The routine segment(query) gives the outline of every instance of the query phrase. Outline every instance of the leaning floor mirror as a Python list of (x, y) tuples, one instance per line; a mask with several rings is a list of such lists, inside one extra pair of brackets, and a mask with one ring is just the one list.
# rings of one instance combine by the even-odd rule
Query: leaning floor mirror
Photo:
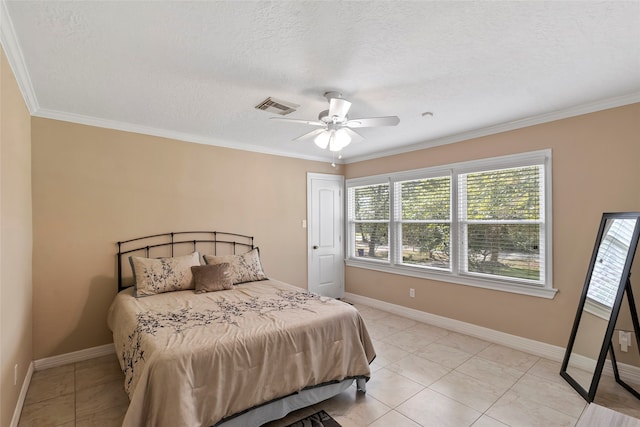
[(629, 278), (631, 267), (636, 250), (640, 229), (640, 212), (608, 213), (603, 214), (575, 319), (560, 373), (588, 402), (593, 402), (608, 353), (617, 382), (640, 399), (640, 394), (619, 378), (612, 339), (617, 319), (624, 296), (626, 293), (634, 326), (635, 345), (640, 345), (640, 334), (636, 309)]

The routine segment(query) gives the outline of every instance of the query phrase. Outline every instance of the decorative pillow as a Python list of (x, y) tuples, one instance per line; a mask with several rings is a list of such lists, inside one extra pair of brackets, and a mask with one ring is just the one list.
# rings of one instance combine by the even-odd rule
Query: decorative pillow
[(226, 255), (222, 256), (204, 255), (205, 262), (208, 264), (213, 264), (230, 263), (230, 268), (233, 285), (247, 282), (265, 280), (269, 279), (264, 273), (261, 265), (258, 248), (255, 248), (245, 253), (238, 255)]
[(136, 297), (142, 297), (167, 292), (189, 289), (194, 289), (193, 278), (191, 267), (200, 265), (200, 256), (197, 251), (189, 255), (170, 258), (157, 258), (159, 259), (129, 256), (129, 260), (132, 267), (135, 284), (134, 292)]
[(217, 264), (198, 266), (192, 266), (191, 269), (193, 276), (195, 287), (195, 292), (197, 293), (210, 292), (233, 289), (233, 284), (231, 276), (230, 267), (230, 263), (220, 263), (222, 264)]

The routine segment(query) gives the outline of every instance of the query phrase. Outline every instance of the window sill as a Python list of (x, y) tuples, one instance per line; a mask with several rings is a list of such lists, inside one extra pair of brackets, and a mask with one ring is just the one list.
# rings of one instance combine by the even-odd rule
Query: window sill
[(345, 259), (346, 266), (366, 269), (419, 278), (439, 281), (500, 291), (532, 296), (550, 299), (553, 299), (558, 290), (554, 288), (548, 288), (487, 280), (431, 271), (426, 272), (422, 269), (400, 266), (393, 266), (387, 263), (378, 261), (363, 261), (355, 259)]
[(608, 322), (610, 320), (611, 314), (612, 309), (604, 306), (593, 301), (587, 297), (586, 302), (585, 300), (584, 310), (592, 314), (593, 315), (605, 320)]

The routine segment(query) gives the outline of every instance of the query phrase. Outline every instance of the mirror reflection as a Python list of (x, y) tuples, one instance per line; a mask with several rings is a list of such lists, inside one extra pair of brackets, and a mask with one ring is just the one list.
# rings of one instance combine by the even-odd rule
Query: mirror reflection
[[(585, 291), (581, 300), (581, 306), (578, 312), (570, 344), (566, 372), (585, 392), (579, 391), (586, 397), (587, 392), (593, 398), (599, 377), (598, 364), (605, 356), (611, 337), (607, 335), (610, 323), (615, 320), (619, 306), (618, 295), (627, 283), (628, 270), (625, 274), (625, 267), (629, 268), (630, 262), (634, 252), (634, 235), (638, 216), (617, 218), (611, 213), (607, 219), (605, 213), (599, 234), (600, 240), (596, 244), (597, 250), (592, 258)], [(618, 299), (618, 307), (614, 306)]]
[(606, 333), (608, 322), (609, 321), (597, 316), (593, 316), (590, 312), (584, 312), (576, 334), (576, 337), (567, 368), (567, 372), (573, 377), (576, 382), (586, 390), (589, 390), (595, 373), (597, 361), (603, 344), (602, 340)]
[(608, 219), (605, 223), (603, 237), (598, 250), (587, 292), (587, 299), (585, 309), (594, 313), (592, 314), (604, 313), (603, 317), (608, 321), (619, 287), (622, 281), (622, 276), (636, 223), (636, 219)]

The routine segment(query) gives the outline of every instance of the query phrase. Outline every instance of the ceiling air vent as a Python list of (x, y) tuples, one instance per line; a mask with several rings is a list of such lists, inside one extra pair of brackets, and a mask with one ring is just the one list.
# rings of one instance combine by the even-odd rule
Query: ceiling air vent
[(286, 115), (294, 112), (299, 105), (288, 102), (283, 101), (270, 97), (269, 97), (254, 107), (257, 109), (281, 115)]

